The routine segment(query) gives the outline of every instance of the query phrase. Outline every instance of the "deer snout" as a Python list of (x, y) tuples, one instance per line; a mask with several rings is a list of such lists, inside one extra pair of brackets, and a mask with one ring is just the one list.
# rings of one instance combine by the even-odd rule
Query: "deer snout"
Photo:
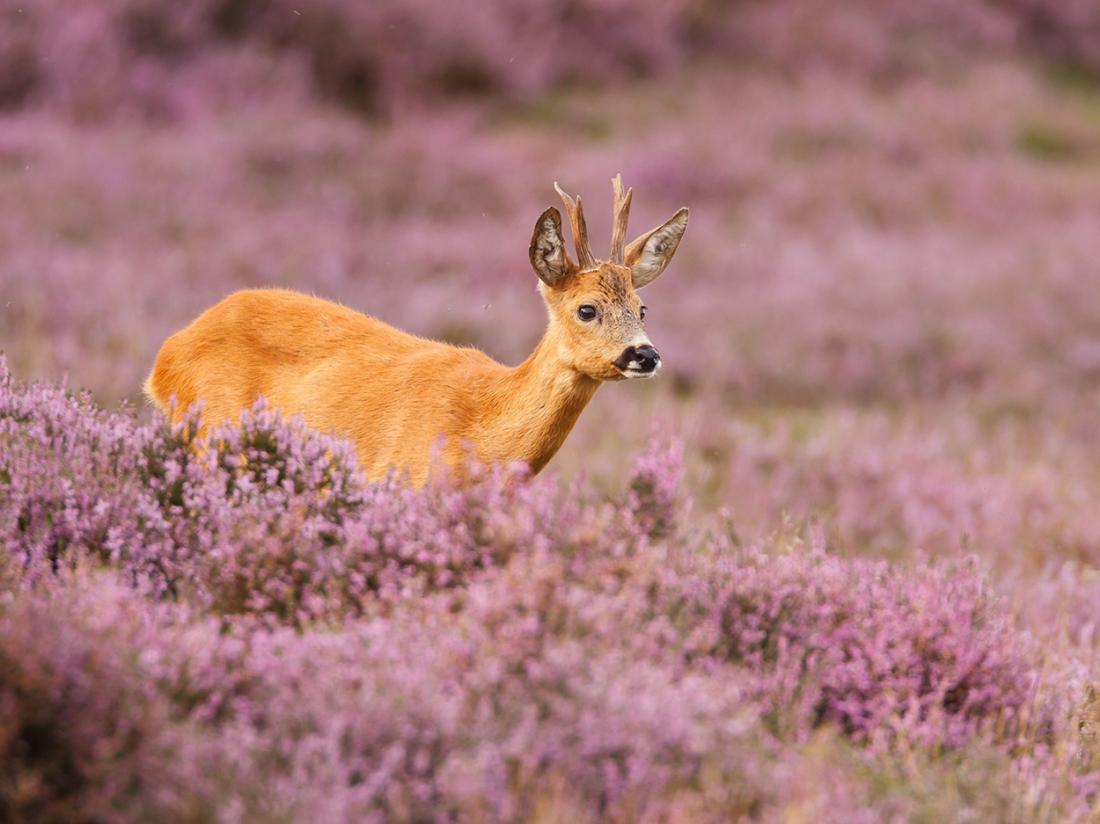
[(643, 377), (652, 376), (660, 367), (661, 359), (657, 350), (650, 344), (646, 343), (638, 346), (628, 346), (614, 363), (615, 367), (627, 377)]

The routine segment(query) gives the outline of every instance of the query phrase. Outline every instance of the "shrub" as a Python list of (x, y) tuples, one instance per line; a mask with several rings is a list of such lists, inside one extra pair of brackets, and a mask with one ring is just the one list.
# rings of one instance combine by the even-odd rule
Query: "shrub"
[[(1024, 757), (1054, 777), (1068, 769), (1047, 747), (1065, 723), (1070, 685), (1039, 690), (1040, 651), (1011, 622), (974, 563), (918, 566), (846, 559), (780, 541), (745, 549), (684, 523), (678, 446), (655, 442), (641, 458), (626, 493), (615, 499), (504, 469), (487, 471), (463, 489), (441, 477), (422, 491), (360, 481), (349, 447), (257, 405), (237, 429), (219, 428), (197, 454), (187, 445), (193, 429), (101, 411), (85, 397), (46, 385), (20, 386), (0, 365), (0, 522), (5, 574), (0, 609), (0, 749), (9, 768), (0, 784), (0, 807), (7, 817), (251, 817), (386, 820), (524, 820), (539, 815), (615, 820), (777, 815), (789, 803), (847, 820), (878, 808), (856, 771), (825, 767), (812, 756), (820, 740), (870, 754), (995, 752), (1004, 771)], [(1072, 805), (1077, 797), (1061, 789), (1051, 804)], [(878, 813), (910, 802), (891, 798)]]

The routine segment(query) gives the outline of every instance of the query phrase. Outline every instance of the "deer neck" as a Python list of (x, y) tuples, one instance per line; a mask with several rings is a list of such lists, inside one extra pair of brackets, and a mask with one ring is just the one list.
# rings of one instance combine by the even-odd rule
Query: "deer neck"
[(489, 457), (498, 460), (522, 460), (536, 473), (554, 456), (575, 424), (580, 414), (592, 398), (600, 382), (582, 373), (565, 363), (560, 354), (560, 343), (552, 325), (528, 359), (502, 376), (495, 389), (488, 419), (484, 421), (482, 436)]

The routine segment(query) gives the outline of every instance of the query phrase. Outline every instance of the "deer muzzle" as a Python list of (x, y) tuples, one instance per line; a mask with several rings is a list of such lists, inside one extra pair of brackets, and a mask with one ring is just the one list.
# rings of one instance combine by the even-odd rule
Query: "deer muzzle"
[(613, 364), (621, 373), (630, 378), (639, 377), (652, 377), (660, 367), (662, 361), (658, 352), (651, 344), (646, 343), (638, 346), (628, 346)]

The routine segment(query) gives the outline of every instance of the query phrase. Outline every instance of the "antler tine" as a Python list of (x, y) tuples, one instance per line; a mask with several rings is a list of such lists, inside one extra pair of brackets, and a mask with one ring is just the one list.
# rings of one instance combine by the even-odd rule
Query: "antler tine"
[(625, 256), (626, 235), (630, 208), (632, 197), (632, 187), (624, 193), (621, 173), (612, 179), (614, 200), (613, 205), (613, 225), (610, 262), (623, 265)]
[(599, 264), (591, 251), (589, 243), (581, 198), (578, 196), (575, 200), (562, 190), (556, 181), (554, 187), (564, 204), (570, 220), (577, 254), (580, 266), (585, 269), (594, 268)]

